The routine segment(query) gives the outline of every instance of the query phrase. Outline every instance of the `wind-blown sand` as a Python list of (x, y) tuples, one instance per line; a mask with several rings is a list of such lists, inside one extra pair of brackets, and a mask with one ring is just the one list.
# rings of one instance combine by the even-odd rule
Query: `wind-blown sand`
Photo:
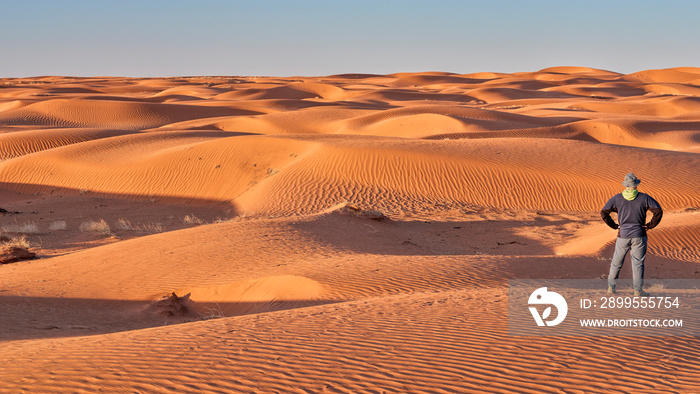
[[(507, 335), (507, 280), (515, 278), (598, 278), (606, 276), (616, 233), (603, 224), (597, 213), (609, 197), (621, 190), (620, 180), (630, 171), (643, 180), (639, 190), (655, 197), (667, 212), (659, 228), (650, 231), (646, 278), (700, 278), (700, 69), (688, 67), (623, 74), (581, 67), (560, 67), (525, 73), (342, 75), (319, 77), (68, 78), (48, 77), (0, 80), (0, 209), (0, 234), (12, 238), (24, 236), (39, 259), (0, 265), (0, 392), (245, 392), (346, 393), (563, 392), (700, 392), (700, 340), (696, 337), (588, 337), (532, 338)], [(632, 275), (625, 265), (622, 278)]]

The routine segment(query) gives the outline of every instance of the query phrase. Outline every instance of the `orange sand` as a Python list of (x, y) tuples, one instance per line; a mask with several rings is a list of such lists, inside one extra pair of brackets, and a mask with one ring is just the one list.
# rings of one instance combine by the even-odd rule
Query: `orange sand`
[[(509, 278), (597, 278), (606, 275), (615, 234), (599, 220), (598, 212), (630, 170), (643, 180), (640, 190), (656, 197), (667, 213), (659, 228), (651, 231), (647, 278), (700, 278), (700, 156), (700, 69), (688, 67), (623, 74), (581, 67), (559, 67), (528, 73), (345, 75), (309, 78), (219, 77), (145, 79), (44, 77), (0, 80), (0, 207), (14, 213), (0, 214), (0, 233), (9, 237), (25, 236), (41, 259), (0, 266), (0, 392), (196, 392), (391, 393), (700, 392), (700, 341), (696, 338), (531, 338), (507, 336), (507, 283)], [(391, 220), (379, 221), (344, 208), (345, 204), (381, 212)], [(103, 219), (110, 229), (88, 228)], [(173, 292), (189, 300), (162, 299)]]

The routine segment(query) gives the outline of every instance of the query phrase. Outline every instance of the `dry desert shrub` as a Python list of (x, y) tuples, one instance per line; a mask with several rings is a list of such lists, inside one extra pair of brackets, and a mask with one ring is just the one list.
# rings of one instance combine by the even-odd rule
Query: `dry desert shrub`
[(53, 222), (49, 225), (49, 230), (51, 231), (55, 231), (66, 230), (67, 226), (66, 221), (62, 220), (57, 221)]
[(111, 235), (111, 230), (109, 226), (104, 219), (100, 219), (100, 222), (91, 220), (82, 222), (79, 227), (80, 231), (85, 232), (92, 232), (97, 233), (103, 235)]
[(165, 231), (165, 227), (163, 224), (150, 222), (140, 225), (135, 225), (125, 218), (121, 218), (116, 221), (115, 226), (117, 230), (126, 231), (137, 231), (145, 233), (160, 233)]
[(20, 233), (23, 234), (34, 234), (39, 233), (39, 229), (36, 223), (26, 223), (20, 226)]
[(342, 214), (348, 214), (353, 215), (359, 217), (366, 218), (378, 221), (384, 221), (390, 219), (380, 211), (376, 210), (364, 210), (353, 204), (347, 203), (338, 210)]
[(22, 224), (15, 224), (7, 225), (2, 227), (2, 231), (6, 233), (21, 234), (35, 234), (39, 233), (39, 229), (36, 223), (30, 222)]
[(141, 231), (145, 232), (154, 233), (161, 233), (165, 231), (165, 227), (160, 223), (155, 223), (149, 222), (147, 223), (142, 225), (141, 227)]
[(115, 226), (118, 230), (129, 231), (137, 230), (135, 229), (129, 221), (123, 218), (121, 218), (116, 221)]
[(199, 313), (199, 318), (202, 320), (208, 320), (221, 318), (225, 317), (225, 316), (221, 308), (218, 303), (215, 303), (215, 307), (204, 307), (203, 313)]
[(204, 224), (204, 221), (200, 219), (193, 215), (186, 215), (183, 219), (183, 224), (194, 224), (199, 225)]
[(495, 106), (490, 108), (493, 109), (497, 109), (495, 110), (504, 109), (517, 109), (525, 107), (524, 105), (508, 105), (504, 106)]
[(30, 246), (30, 244), (25, 235), (23, 235), (19, 237), (13, 237), (1, 243), (2, 247), (15, 247), (28, 249)]
[(28, 249), (30, 245), (25, 236), (11, 238), (3, 237), (3, 241), (0, 245), (0, 264), (5, 264), (12, 263), (24, 260), (28, 260), (36, 258), (36, 253), (30, 252)]
[(190, 295), (189, 293), (183, 296), (177, 296), (175, 292), (172, 292), (171, 294), (163, 296), (160, 300), (155, 301), (151, 303), (151, 307), (157, 311), (162, 315), (169, 317), (176, 317), (185, 316), (190, 313), (187, 307), (189, 301)]

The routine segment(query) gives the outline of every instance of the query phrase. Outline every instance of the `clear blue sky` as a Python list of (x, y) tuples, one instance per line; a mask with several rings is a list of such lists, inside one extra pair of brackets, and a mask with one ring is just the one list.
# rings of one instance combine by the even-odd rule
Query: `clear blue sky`
[(253, 1), (183, 0), (86, 0), (64, 1), (0, 0), (0, 77), (51, 75), (95, 76), (274, 75), (278, 76), (439, 71), (462, 73), (485, 71), (511, 72), (536, 70), (552, 66), (570, 65), (594, 67), (627, 73), (645, 69), (700, 65), (700, 1), (688, 0), (577, 1), (573, 0), (530, 1), (408, 0), (257, 0)]

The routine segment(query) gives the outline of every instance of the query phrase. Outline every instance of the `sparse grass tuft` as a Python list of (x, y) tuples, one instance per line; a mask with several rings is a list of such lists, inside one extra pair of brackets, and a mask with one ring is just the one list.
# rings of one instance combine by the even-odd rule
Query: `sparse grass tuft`
[(204, 224), (204, 221), (200, 219), (193, 215), (186, 215), (183, 219), (183, 224), (194, 224), (199, 225)]
[(497, 109), (495, 110), (504, 109), (517, 109), (522, 108), (525, 106), (523, 105), (507, 105), (505, 106), (494, 106), (490, 108), (493, 109)]
[(141, 226), (141, 231), (145, 232), (156, 233), (161, 233), (165, 231), (165, 226), (160, 223), (155, 223), (149, 222)]
[(37, 224), (33, 223), (27, 223), (20, 225), (20, 229), (19, 233), (24, 234), (35, 234), (39, 233), (39, 229)]
[(90, 220), (91, 221), (85, 221), (81, 223), (79, 227), (80, 231), (85, 232), (92, 232), (97, 233), (103, 235), (111, 235), (111, 230), (109, 226), (103, 218), (99, 222)]
[(119, 218), (115, 224), (116, 228), (119, 230), (128, 231), (132, 231), (136, 229), (131, 225), (130, 221), (127, 220), (123, 218)]
[(202, 320), (208, 320), (221, 318), (225, 317), (225, 316), (221, 308), (218, 303), (216, 303), (216, 307), (208, 308), (210, 307), (204, 307), (204, 313), (199, 313), (199, 318)]
[(133, 224), (128, 220), (123, 218), (119, 218), (115, 224), (116, 230), (129, 231), (139, 231), (145, 233), (159, 233), (165, 231), (165, 227), (162, 223), (157, 223), (149, 222), (139, 226)]
[(49, 226), (49, 230), (51, 231), (66, 230), (67, 226), (66, 221), (62, 220), (60, 220), (58, 221), (52, 222)]
[[(228, 220), (230, 222), (238, 222), (244, 220), (245, 220), (248, 215), (248, 213), (249, 212), (245, 211), (244, 212)], [(254, 211), (249, 214), (254, 215)]]
[(2, 231), (6, 233), (17, 234), (35, 234), (39, 233), (39, 229), (35, 222), (28, 222), (20, 225), (18, 224), (7, 225), (2, 227)]

